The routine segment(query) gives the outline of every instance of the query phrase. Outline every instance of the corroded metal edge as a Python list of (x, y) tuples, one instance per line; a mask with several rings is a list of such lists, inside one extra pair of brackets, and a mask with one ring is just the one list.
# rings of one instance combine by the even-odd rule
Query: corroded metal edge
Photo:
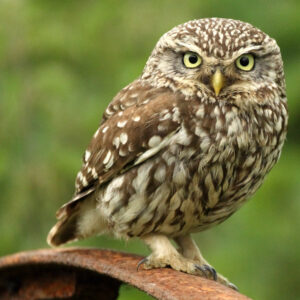
[(145, 292), (158, 299), (165, 300), (183, 300), (210, 299), (245, 300), (249, 298), (241, 294), (214, 281), (203, 278), (182, 273), (168, 268), (151, 270), (141, 270), (137, 271), (137, 264), (142, 258), (141, 256), (109, 250), (105, 250), (86, 248), (62, 248), (58, 249), (44, 249), (18, 253), (0, 258), (0, 272), (12, 268), (21, 268), (25, 266), (29, 266), (38, 265), (41, 269), (43, 265), (53, 265), (53, 266), (78, 268), (95, 272), (99, 274), (108, 276), (129, 284)]

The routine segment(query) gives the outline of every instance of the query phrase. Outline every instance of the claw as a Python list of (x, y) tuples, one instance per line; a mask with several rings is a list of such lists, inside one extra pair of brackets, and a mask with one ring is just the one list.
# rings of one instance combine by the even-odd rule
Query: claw
[(207, 265), (202, 266), (208, 271), (210, 272), (214, 280), (217, 281), (217, 274), (216, 270), (212, 267), (208, 265)]
[(205, 277), (206, 279), (207, 277), (207, 275), (205, 271), (206, 271), (204, 267), (197, 265), (195, 265), (195, 268), (201, 271)]
[(139, 271), (139, 267), (143, 264), (148, 260), (146, 256), (144, 259), (143, 257), (142, 261), (141, 259), (137, 265), (137, 271)]
[(208, 265), (206, 265), (200, 266), (196, 265), (196, 268), (202, 272), (205, 276), (207, 279), (207, 276), (206, 271), (207, 271), (212, 275), (213, 279), (213, 280), (217, 281), (217, 274), (216, 270), (212, 267)]

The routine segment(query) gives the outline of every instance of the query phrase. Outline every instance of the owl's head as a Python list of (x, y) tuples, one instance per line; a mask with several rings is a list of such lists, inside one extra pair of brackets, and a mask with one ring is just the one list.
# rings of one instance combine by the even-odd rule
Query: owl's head
[(237, 101), (241, 96), (253, 99), (263, 102), (272, 100), (279, 93), (281, 98), (285, 96), (285, 85), (282, 61), (280, 51), (276, 41), (260, 30), (247, 23), (231, 19), (211, 18), (190, 21), (174, 28), (161, 37), (153, 51), (145, 67), (142, 78), (150, 82), (157, 87), (168, 87), (176, 91), (182, 92), (186, 96), (197, 96), (203, 98), (211, 99), (212, 101), (219, 100)]

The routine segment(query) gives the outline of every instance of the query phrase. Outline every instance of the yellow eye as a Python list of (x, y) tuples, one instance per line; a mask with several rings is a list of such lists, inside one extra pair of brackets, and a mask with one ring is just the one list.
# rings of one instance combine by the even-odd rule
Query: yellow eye
[(253, 55), (251, 54), (246, 54), (242, 55), (237, 59), (235, 63), (236, 63), (237, 68), (244, 71), (250, 71), (254, 68), (255, 60)]
[(184, 65), (188, 68), (194, 68), (198, 67), (201, 63), (202, 61), (201, 57), (197, 54), (193, 52), (186, 52), (183, 57), (183, 61)]

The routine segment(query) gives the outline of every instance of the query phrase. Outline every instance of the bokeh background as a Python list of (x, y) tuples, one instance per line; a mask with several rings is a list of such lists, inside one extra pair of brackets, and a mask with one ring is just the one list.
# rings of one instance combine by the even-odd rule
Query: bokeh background
[[(299, 131), (300, 125), (299, 77), (300, 67), (299, 19), (300, 0), (245, 1), (227, 0), (180, 1), (176, 0), (120, 1), (113, 0), (97, 1), (46, 0), (40, 1), (0, 0), (0, 256), (19, 251), (47, 247), (45, 240), (48, 231), (55, 221), (55, 210), (72, 196), (75, 176), (81, 165), (81, 157), (100, 120), (104, 108), (121, 88), (139, 76), (148, 57), (159, 37), (174, 26), (191, 19), (215, 16), (238, 19), (252, 23), (276, 39), (281, 48), (285, 67), (290, 116), (288, 137), (280, 160), (267, 178), (263, 186), (245, 206), (222, 225), (194, 236), (208, 261), (239, 287), (241, 292), (255, 299), (300, 299), (299, 271), (300, 267), (300, 171), (299, 163), (300, 149)], [(75, 244), (115, 249), (147, 255), (148, 251), (140, 241), (134, 240), (127, 242), (115, 240), (109, 237), (97, 237)], [(149, 299), (147, 295), (125, 286), (121, 292), (120, 299)]]

